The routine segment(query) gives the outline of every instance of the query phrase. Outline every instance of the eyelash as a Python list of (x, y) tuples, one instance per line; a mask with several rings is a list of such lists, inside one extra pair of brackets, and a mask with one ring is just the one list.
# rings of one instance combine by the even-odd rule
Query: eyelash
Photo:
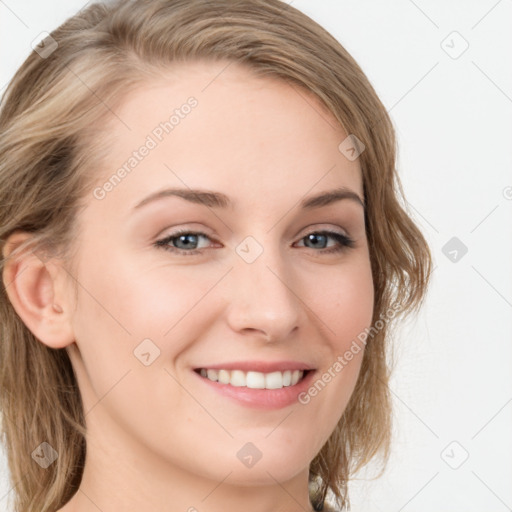
[[(191, 255), (199, 254), (205, 249), (184, 250), (168, 245), (171, 241), (178, 238), (183, 235), (199, 235), (211, 239), (205, 233), (187, 230), (181, 230), (155, 242), (154, 241), (154, 246), (174, 253), (188, 256)], [(311, 234), (324, 235), (335, 239), (339, 245), (328, 249), (322, 249), (317, 251), (313, 249), (315, 252), (319, 252), (323, 254), (337, 253), (354, 247), (354, 241), (347, 236), (337, 232), (326, 230), (322, 230), (320, 231), (312, 231), (300, 239), (301, 241)]]

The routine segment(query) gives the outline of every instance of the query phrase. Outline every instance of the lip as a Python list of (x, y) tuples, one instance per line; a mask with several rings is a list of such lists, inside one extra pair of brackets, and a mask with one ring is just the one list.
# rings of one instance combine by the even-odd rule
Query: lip
[(243, 406), (259, 409), (272, 410), (284, 408), (298, 403), (298, 395), (307, 390), (310, 386), (317, 372), (315, 370), (293, 363), (293, 367), (285, 367), (281, 364), (268, 363), (256, 364), (253, 362), (246, 364), (246, 369), (239, 362), (231, 365), (219, 365), (207, 366), (208, 369), (224, 369), (228, 370), (239, 369), (245, 371), (259, 371), (265, 373), (269, 373), (273, 371), (301, 369), (308, 370), (304, 377), (298, 383), (293, 386), (289, 386), (278, 389), (257, 389), (233, 386), (213, 381), (201, 376), (196, 370), (192, 372), (203, 384), (213, 391)]

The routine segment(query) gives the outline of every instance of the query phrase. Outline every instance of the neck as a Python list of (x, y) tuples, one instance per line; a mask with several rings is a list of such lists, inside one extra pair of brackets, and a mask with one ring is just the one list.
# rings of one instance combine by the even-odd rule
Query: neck
[(235, 464), (232, 471), (227, 471), (223, 474), (215, 475), (215, 468), (201, 469), (200, 454), (196, 454), (198, 474), (185, 469), (174, 461), (164, 460), (146, 446), (137, 445), (122, 432), (102, 434), (106, 429), (95, 429), (93, 425), (88, 427), (87, 452), (83, 476), (79, 490), (60, 512), (90, 512), (118, 510), (125, 512), (155, 512), (169, 509), (187, 512), (233, 512), (243, 510), (247, 512), (311, 512), (312, 508), (309, 501), (308, 484), (308, 471), (304, 470), (287, 481), (278, 481), (267, 471), (258, 470), (256, 466), (250, 470), (255, 472), (253, 479), (242, 479)]

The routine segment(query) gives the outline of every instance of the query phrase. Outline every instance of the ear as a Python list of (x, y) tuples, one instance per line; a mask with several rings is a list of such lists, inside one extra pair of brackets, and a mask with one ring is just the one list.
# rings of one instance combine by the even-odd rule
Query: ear
[(29, 250), (9, 258), (13, 250), (30, 237), (30, 233), (17, 231), (8, 238), (4, 247), (3, 256), (6, 260), (3, 271), (3, 282), (9, 299), (18, 315), (34, 336), (50, 348), (62, 348), (72, 343), (74, 338), (71, 320), (72, 305), (68, 291), (69, 276), (62, 266), (52, 259), (46, 259)]

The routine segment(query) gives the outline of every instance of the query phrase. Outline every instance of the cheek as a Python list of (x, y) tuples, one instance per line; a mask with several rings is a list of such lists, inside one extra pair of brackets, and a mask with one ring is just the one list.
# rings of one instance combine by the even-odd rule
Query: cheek
[(330, 279), (323, 279), (323, 293), (316, 298), (316, 308), (325, 327), (325, 341), (327, 345), (323, 362), (323, 366), (307, 391), (299, 398), (299, 402), (309, 409), (311, 416), (323, 418), (323, 428), (315, 432), (317, 444), (316, 449), (320, 449), (327, 437), (335, 428), (347, 405), (356, 383), (364, 353), (364, 339), (361, 335), (371, 326), (374, 298), (374, 288), (369, 259), (361, 259), (338, 269), (330, 275)]
[(374, 289), (371, 268), (369, 260), (360, 260), (354, 264), (340, 270), (337, 276), (333, 276), (330, 280), (326, 282), (325, 291), (322, 295), (322, 307), (318, 310), (324, 312), (323, 320), (328, 327), (330, 343), (338, 352), (346, 350), (353, 339), (371, 325), (374, 302)]
[[(186, 267), (166, 266), (160, 262), (143, 269), (131, 260), (114, 255), (105, 262), (99, 262), (95, 259), (85, 257), (79, 279), (80, 285), (75, 330), (77, 340), (81, 341), (85, 352), (90, 351), (118, 366), (131, 367), (135, 359), (133, 352), (143, 340), (150, 339), (164, 356), (176, 357), (208, 322), (208, 312), (211, 306), (207, 296), (230, 267), (207, 266), (203, 269)], [(204, 321), (198, 322), (198, 317)]]
[[(96, 414), (102, 414), (95, 405), (101, 396), (102, 409), (107, 409), (126, 430), (135, 431), (147, 438), (147, 418), (151, 418), (151, 430), (169, 421), (169, 411), (186, 410), (191, 399), (165, 370), (170, 367), (173, 374), (173, 362), (208, 325), (212, 306), (207, 299), (207, 294), (227, 271), (223, 268), (210, 268), (202, 272), (190, 268), (152, 267), (141, 269), (130, 261), (114, 255), (103, 264), (94, 258), (87, 258), (86, 252), (78, 278), (80, 283), (77, 310), (74, 320), (74, 330), (82, 361), (79, 370), (85, 410), (94, 410)], [(191, 418), (195, 415), (203, 422), (199, 408), (192, 403)], [(143, 362), (146, 352), (151, 362), (147, 367)], [(157, 440), (158, 432), (150, 432)], [(184, 425), (178, 422), (177, 429)]]

